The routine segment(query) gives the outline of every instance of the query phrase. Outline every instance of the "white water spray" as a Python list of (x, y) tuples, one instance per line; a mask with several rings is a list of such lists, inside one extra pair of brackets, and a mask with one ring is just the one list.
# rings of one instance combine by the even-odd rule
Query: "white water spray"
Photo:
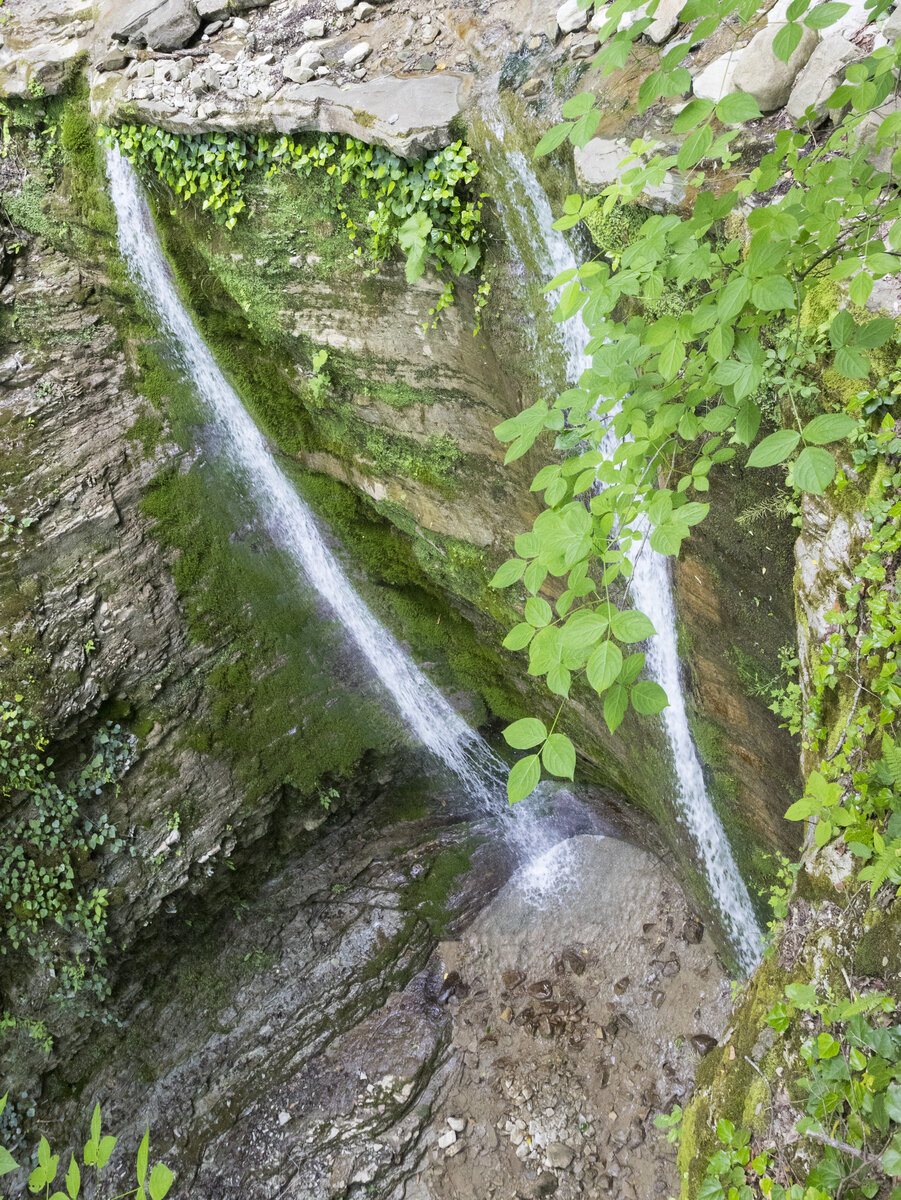
[(193, 323), (179, 295), (136, 176), (131, 166), (115, 148), (107, 150), (107, 170), (118, 223), (118, 240), (121, 253), (159, 319), (206, 407), (214, 417), (230, 464), (258, 506), (272, 541), (287, 553), (298, 574), (310, 581), (334, 612), (393, 699), (408, 729), (463, 781), (468, 793), (497, 809), (507, 769), (477, 732), (470, 728), (357, 595), (340, 564), (327, 547), (311, 513), (275, 461), (267, 443), (221, 371)]
[[(649, 675), (665, 689), (670, 704), (661, 715), (673, 762), (678, 815), (691, 836), (702, 863), (710, 892), (725, 928), (744, 968), (751, 969), (761, 958), (762, 937), (745, 884), (735, 862), (729, 843), (706, 788), (700, 760), (690, 732), (680, 672), (675, 611), (668, 561), (646, 543), (635, 546), (630, 556), (633, 567), (631, 588), (637, 607), (648, 615), (658, 634), (648, 642), (647, 665)], [(523, 153), (515, 149), (502, 155), (508, 187), (498, 191), (497, 202), (512, 244), (523, 261), (533, 258), (548, 279), (579, 264), (562, 233), (552, 228), (554, 217), (546, 195)], [(565, 355), (569, 384), (577, 384), (584, 370), (592, 365), (586, 349), (590, 336), (580, 316), (557, 325), (558, 337)], [(503, 148), (505, 130), (497, 117), (488, 119), (488, 127)], [(611, 431), (602, 447), (611, 456), (618, 443)], [(556, 307), (556, 295), (547, 295), (550, 312)], [(518, 245), (517, 240), (527, 236), (529, 245)]]

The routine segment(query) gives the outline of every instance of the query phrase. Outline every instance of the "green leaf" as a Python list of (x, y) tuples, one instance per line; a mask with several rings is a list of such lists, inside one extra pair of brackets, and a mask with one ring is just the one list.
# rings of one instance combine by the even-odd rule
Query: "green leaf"
[(825, 413), (815, 418), (802, 430), (802, 436), (805, 442), (816, 445), (821, 445), (840, 440), (848, 436), (856, 427), (856, 421), (845, 413)]
[(830, 341), (835, 348), (850, 345), (856, 331), (856, 326), (853, 318), (847, 309), (841, 309), (832, 320), (829, 331)]
[(518, 558), (508, 560), (501, 565), (495, 573), (490, 582), (490, 586), (497, 588), (507, 587), (520, 579), (526, 566), (526, 562)]
[(805, 1011), (814, 1011), (817, 1007), (817, 995), (815, 987), (809, 984), (792, 983), (786, 986), (785, 993), (788, 999), (797, 1007)]
[(878, 318), (856, 328), (852, 337), (852, 343), (855, 347), (866, 348), (878, 348), (893, 338), (895, 331), (894, 322), (888, 318)]
[(18, 1165), (12, 1157), (8, 1150), (4, 1147), (0, 1146), (0, 1177), (5, 1175), (18, 1168)]
[(535, 628), (527, 622), (522, 622), (513, 627), (504, 639), (502, 644), (506, 648), (513, 651), (518, 651), (526, 647), (531, 640), (535, 632)]
[(835, 367), (844, 376), (851, 379), (864, 379), (868, 377), (870, 368), (869, 360), (860, 350), (847, 347), (840, 347), (835, 354)]
[(595, 136), (603, 114), (597, 109), (586, 113), (577, 120), (570, 131), (569, 136), (573, 145), (582, 148)]
[(660, 684), (650, 680), (645, 680), (637, 683), (631, 688), (630, 699), (633, 707), (639, 713), (645, 715), (653, 715), (658, 713), (668, 706), (668, 700), (665, 691)]
[(709, 123), (699, 127), (686, 138), (679, 150), (677, 157), (677, 166), (682, 171), (688, 171), (707, 155), (713, 143), (713, 133)]
[(835, 476), (836, 467), (833, 455), (828, 451), (814, 447), (805, 447), (793, 465), (792, 479), (795, 485), (804, 491), (813, 494), (822, 494)]
[(788, 22), (779, 30), (774, 39), (772, 46), (773, 53), (780, 61), (788, 62), (800, 42), (803, 35), (803, 26), (796, 22)]
[(718, 319), (722, 322), (728, 322), (739, 314), (750, 296), (751, 288), (750, 281), (743, 275), (736, 275), (730, 281), (718, 294), (717, 301)]
[(572, 119), (583, 115), (594, 107), (595, 101), (595, 97), (593, 93), (589, 92), (583, 92), (567, 100), (562, 107), (562, 116), (567, 119)]
[(791, 454), (800, 441), (800, 434), (793, 430), (780, 430), (763, 439), (754, 449), (748, 459), (748, 465), (753, 467), (764, 468), (772, 466), (782, 462)]
[(149, 1183), (150, 1200), (163, 1200), (168, 1193), (174, 1181), (174, 1174), (164, 1163), (157, 1163), (151, 1171)]
[(626, 687), (619, 683), (614, 683), (609, 689), (604, 697), (603, 716), (610, 732), (614, 733), (621, 723), (627, 710), (628, 704), (628, 692)]
[(97, 1158), (96, 1163), (98, 1171), (103, 1169), (106, 1165), (116, 1145), (117, 1139), (109, 1135), (105, 1135), (101, 1140), (97, 1152)]
[(595, 649), (588, 661), (586, 673), (589, 683), (600, 695), (614, 683), (623, 665), (623, 656), (617, 644), (608, 640)]
[(616, 611), (612, 614), (611, 624), (612, 632), (621, 642), (632, 643), (642, 641), (655, 635), (656, 631), (651, 621), (644, 613), (634, 610)]
[(545, 133), (538, 143), (534, 152), (534, 157), (540, 157), (548, 154), (566, 141), (573, 126), (573, 122), (566, 122), (553, 127)]
[(553, 612), (547, 601), (537, 596), (532, 596), (527, 599), (525, 606), (525, 614), (527, 622), (536, 627), (543, 627), (549, 624), (553, 618)]
[(849, 295), (852, 302), (860, 307), (864, 306), (872, 292), (874, 284), (873, 277), (868, 273), (861, 271), (852, 279), (849, 288)]
[(634, 652), (627, 656), (618, 677), (617, 682), (621, 684), (627, 685), (634, 683), (644, 666), (646, 659), (646, 655), (642, 652)]
[(539, 783), (541, 773), (539, 755), (533, 754), (519, 760), (510, 771), (507, 784), (508, 799), (511, 804), (524, 799), (532, 792)]
[(713, 359), (721, 363), (730, 356), (734, 343), (734, 334), (731, 328), (725, 325), (717, 325), (712, 329), (708, 338), (707, 349)]
[(723, 124), (737, 124), (761, 118), (762, 114), (754, 97), (748, 93), (742, 92), (736, 92), (725, 97), (716, 104), (716, 116)]
[(714, 107), (713, 101), (694, 97), (676, 117), (672, 125), (672, 132), (676, 134), (684, 133), (694, 128), (711, 113)]
[(504, 738), (509, 745), (515, 749), (529, 749), (544, 742), (547, 736), (547, 731), (543, 722), (536, 718), (529, 717), (518, 720), (506, 727), (503, 733)]
[(682, 342), (672, 338), (661, 350), (659, 358), (659, 369), (665, 380), (669, 382), (678, 375), (686, 356), (685, 346)]
[(752, 303), (762, 311), (790, 310), (796, 308), (796, 298), (795, 291), (791, 283), (786, 277), (773, 274), (765, 276), (753, 285), (751, 296)]
[(896, 1133), (884, 1154), (882, 1160), (883, 1167), (887, 1175), (895, 1177), (901, 1176), (901, 1133)]
[(575, 766), (575, 751), (572, 743), (567, 736), (557, 733), (552, 733), (548, 738), (541, 752), (542, 761), (547, 771), (556, 776), (572, 780)]
[(70, 1164), (66, 1174), (65, 1181), (70, 1200), (76, 1200), (80, 1189), (81, 1179), (80, 1170), (73, 1154), (70, 1159)]
[(138, 1150), (136, 1168), (138, 1182), (140, 1186), (143, 1186), (147, 1173), (149, 1150), (149, 1127), (146, 1127), (144, 1136), (141, 1142)]
[(813, 30), (821, 30), (835, 23), (849, 11), (850, 7), (848, 3), (837, 2), (837, 0), (830, 0), (830, 2), (816, 5), (804, 20), (804, 25)]

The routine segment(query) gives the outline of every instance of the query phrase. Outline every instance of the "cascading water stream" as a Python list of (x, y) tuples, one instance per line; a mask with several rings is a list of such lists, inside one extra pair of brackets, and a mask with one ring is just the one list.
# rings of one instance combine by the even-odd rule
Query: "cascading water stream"
[(476, 731), (472, 730), (356, 594), (340, 564), (328, 548), (311, 513), (275, 461), (267, 443), (222, 372), (193, 323), (179, 295), (134, 170), (115, 148), (107, 150), (107, 171), (118, 224), (118, 242), (124, 260), (153, 308), (205, 405), (215, 417), (227, 459), (259, 509), (273, 542), (287, 553), (299, 576), (307, 578), (334, 612), (393, 699), (407, 727), (415, 737), (460, 778), (469, 793), (497, 812), (503, 792), (506, 768)]
[[(665, 689), (670, 704), (661, 715), (673, 763), (678, 815), (691, 836), (705, 871), (709, 891), (742, 965), (750, 970), (760, 958), (763, 938), (745, 884), (738, 869), (727, 838), (707, 790), (698, 754), (690, 731), (680, 673), (675, 609), (668, 562), (645, 542), (630, 553), (633, 569), (631, 588), (636, 604), (651, 620), (658, 634), (648, 643), (647, 664), (649, 675)], [(503, 154), (507, 187), (497, 191), (497, 203), (511, 242), (523, 261), (534, 260), (548, 279), (579, 264), (562, 233), (552, 228), (554, 218), (547, 196), (522, 152), (514, 149)], [(566, 361), (568, 383), (577, 384), (584, 370), (592, 365), (586, 350), (590, 337), (580, 315), (555, 327)], [(495, 114), (485, 122), (502, 149), (505, 141), (504, 126)], [(611, 430), (602, 447), (611, 455), (618, 444)], [(547, 296), (551, 312), (556, 306), (556, 296)], [(527, 235), (528, 245), (518, 244)]]

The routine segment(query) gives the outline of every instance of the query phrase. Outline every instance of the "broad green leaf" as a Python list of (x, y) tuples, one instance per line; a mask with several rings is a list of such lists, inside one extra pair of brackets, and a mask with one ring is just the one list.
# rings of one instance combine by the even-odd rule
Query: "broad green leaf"
[(857, 424), (855, 420), (845, 413), (825, 413), (815, 418), (805, 426), (802, 432), (802, 436), (805, 442), (816, 445), (821, 445), (840, 440), (848, 436), (855, 429)]
[(0, 1146), (0, 1177), (5, 1175), (18, 1168), (18, 1165), (12, 1157), (8, 1150), (4, 1147)]
[(748, 93), (742, 92), (737, 92), (729, 95), (720, 100), (716, 106), (716, 114), (718, 119), (725, 124), (737, 124), (758, 119), (763, 116), (754, 97)]
[(572, 743), (569, 738), (562, 734), (553, 733), (548, 738), (541, 752), (542, 761), (547, 771), (556, 776), (572, 780), (575, 766), (575, 751)]
[(894, 322), (888, 318), (877, 318), (855, 329), (852, 339), (852, 343), (855, 347), (866, 348), (876, 348), (882, 346), (894, 336), (895, 330)]
[(722, 362), (730, 356), (734, 343), (734, 334), (731, 328), (725, 325), (716, 325), (710, 332), (707, 345), (708, 351), (715, 361)]
[(873, 277), (866, 272), (862, 271), (855, 275), (851, 281), (849, 288), (849, 295), (852, 302), (862, 308), (866, 303), (873, 290), (874, 282)]
[(535, 627), (526, 622), (522, 622), (513, 627), (504, 639), (502, 643), (504, 647), (513, 651), (517, 651), (522, 649), (529, 644), (535, 632)]
[(525, 560), (516, 558), (508, 560), (499, 567), (490, 581), (490, 586), (497, 588), (507, 587), (520, 579), (526, 566)]
[(630, 699), (633, 707), (639, 713), (645, 715), (652, 715), (660, 712), (669, 705), (665, 691), (660, 684), (650, 680), (645, 680), (637, 683), (630, 689)]
[(690, 526), (698, 524), (705, 519), (708, 514), (710, 507), (709, 503), (689, 502), (674, 510), (676, 516), (680, 522)]
[(750, 445), (757, 435), (761, 420), (761, 411), (758, 405), (747, 397), (743, 402), (736, 418), (735, 427), (735, 437), (743, 445)]
[(834, 24), (850, 10), (850, 4), (829, 0), (829, 2), (816, 5), (806, 17), (803, 23), (812, 30), (819, 30), (824, 29)]
[(604, 719), (611, 733), (615, 733), (624, 718), (628, 705), (628, 692), (626, 687), (619, 683), (614, 683), (607, 692), (604, 698), (603, 713)]
[(718, 293), (717, 302), (718, 317), (721, 322), (728, 322), (739, 314), (750, 296), (751, 288), (750, 282), (743, 274), (735, 277)]
[(98, 1170), (102, 1170), (106, 1165), (113, 1151), (117, 1142), (116, 1138), (107, 1134), (101, 1140), (97, 1152), (96, 1166)]
[(682, 171), (688, 171), (707, 155), (713, 143), (713, 133), (709, 124), (705, 124), (688, 135), (679, 150), (677, 157), (677, 166)]
[(594, 107), (595, 103), (595, 97), (593, 93), (589, 92), (583, 92), (567, 100), (562, 107), (562, 116), (568, 120), (575, 118), (583, 115)]
[(617, 611), (612, 615), (611, 628), (614, 635), (622, 642), (631, 643), (642, 641), (655, 635), (656, 631), (652, 623), (644, 613), (634, 610)]
[(686, 133), (695, 127), (710, 114), (714, 107), (713, 101), (694, 97), (676, 117), (672, 125), (672, 132), (676, 134)]
[(534, 152), (535, 158), (540, 157), (548, 154), (566, 141), (573, 126), (573, 122), (566, 122), (553, 127), (545, 133), (538, 143)]
[(149, 1186), (150, 1200), (164, 1200), (170, 1189), (174, 1180), (173, 1172), (163, 1163), (157, 1163), (150, 1173)]
[(595, 136), (603, 114), (598, 110), (593, 110), (586, 113), (575, 122), (569, 133), (570, 140), (573, 145), (582, 148)]
[(836, 467), (833, 455), (828, 451), (815, 447), (807, 446), (801, 453), (793, 465), (792, 479), (796, 486), (811, 494), (822, 494), (835, 476)]
[(617, 683), (627, 685), (634, 683), (644, 666), (646, 659), (646, 655), (642, 652), (634, 652), (626, 657), (622, 668), (617, 679)]
[(791, 283), (786, 277), (774, 274), (765, 276), (753, 285), (751, 296), (752, 303), (762, 311), (790, 310), (796, 308), (796, 298), (795, 291)]
[(800, 441), (800, 434), (793, 430), (781, 430), (763, 439), (754, 449), (748, 459), (748, 465), (753, 467), (764, 468), (772, 466), (782, 462), (791, 454)]
[(884, 1154), (882, 1160), (883, 1167), (887, 1175), (894, 1177), (901, 1176), (901, 1133), (896, 1133)]
[(518, 720), (505, 728), (503, 732), (504, 738), (509, 745), (515, 749), (529, 749), (544, 742), (547, 736), (547, 731), (544, 723), (536, 718), (527, 717)]
[(772, 48), (774, 55), (783, 62), (788, 62), (799, 44), (803, 35), (803, 26), (796, 22), (787, 22), (777, 33), (773, 41)]
[(535, 788), (539, 783), (541, 773), (539, 755), (533, 754), (519, 760), (510, 771), (507, 784), (508, 799), (511, 804), (525, 799)]
[(546, 678), (547, 685), (550, 691), (557, 695), (568, 697), (571, 684), (571, 673), (569, 669), (561, 665), (558, 665), (551, 668), (548, 672)]
[(659, 369), (665, 380), (669, 382), (678, 375), (686, 356), (685, 345), (680, 341), (673, 339), (662, 348), (659, 358)]
[(849, 347), (840, 347), (835, 354), (835, 367), (844, 376), (851, 379), (865, 379), (869, 376), (870, 364), (868, 358), (862, 351)]
[(588, 661), (586, 674), (589, 682), (596, 691), (601, 694), (614, 683), (623, 664), (623, 656), (617, 644), (608, 640), (595, 649)]
[(548, 602), (541, 597), (531, 596), (526, 600), (525, 609), (526, 622), (536, 627), (542, 627), (550, 624), (553, 618), (553, 612)]
[(854, 336), (856, 328), (854, 320), (850, 313), (845, 309), (841, 309), (832, 320), (829, 331), (830, 342), (836, 347), (840, 347), (850, 345)]

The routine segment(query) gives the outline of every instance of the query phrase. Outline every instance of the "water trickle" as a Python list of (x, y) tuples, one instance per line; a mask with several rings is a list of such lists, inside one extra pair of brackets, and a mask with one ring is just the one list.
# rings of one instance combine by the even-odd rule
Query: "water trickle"
[(266, 442), (195, 327), (179, 295), (134, 170), (115, 148), (107, 151), (107, 170), (118, 223), (118, 242), (124, 260), (153, 308), (200, 396), (215, 419), (226, 457), (260, 512), (273, 542), (286, 552), (300, 577), (309, 580), (328, 604), (393, 699), (407, 727), (417, 739), (463, 781), (468, 793), (497, 809), (507, 769), (477, 732), (470, 728), (355, 592), (339, 562), (328, 548), (311, 513), (276, 462)]
[[(689, 727), (678, 657), (676, 619), (668, 561), (645, 542), (630, 553), (633, 569), (631, 588), (636, 606), (648, 615), (658, 633), (647, 645), (647, 673), (664, 688), (670, 703), (661, 716), (674, 768), (677, 813), (692, 839), (704, 869), (711, 896), (742, 965), (750, 969), (761, 958), (762, 936), (747, 890), (706, 787), (703, 772)], [(508, 186), (498, 193), (498, 206), (513, 247), (523, 262), (535, 262), (548, 279), (579, 264), (562, 233), (551, 228), (554, 218), (548, 198), (524, 155), (516, 149), (502, 155)], [(590, 336), (580, 316), (555, 326), (565, 356), (568, 382), (575, 385), (592, 362), (586, 351)], [(489, 129), (503, 150), (506, 130), (495, 114), (486, 121)], [(611, 456), (618, 443), (611, 431), (602, 447)], [(556, 308), (557, 296), (547, 295), (549, 310)]]

